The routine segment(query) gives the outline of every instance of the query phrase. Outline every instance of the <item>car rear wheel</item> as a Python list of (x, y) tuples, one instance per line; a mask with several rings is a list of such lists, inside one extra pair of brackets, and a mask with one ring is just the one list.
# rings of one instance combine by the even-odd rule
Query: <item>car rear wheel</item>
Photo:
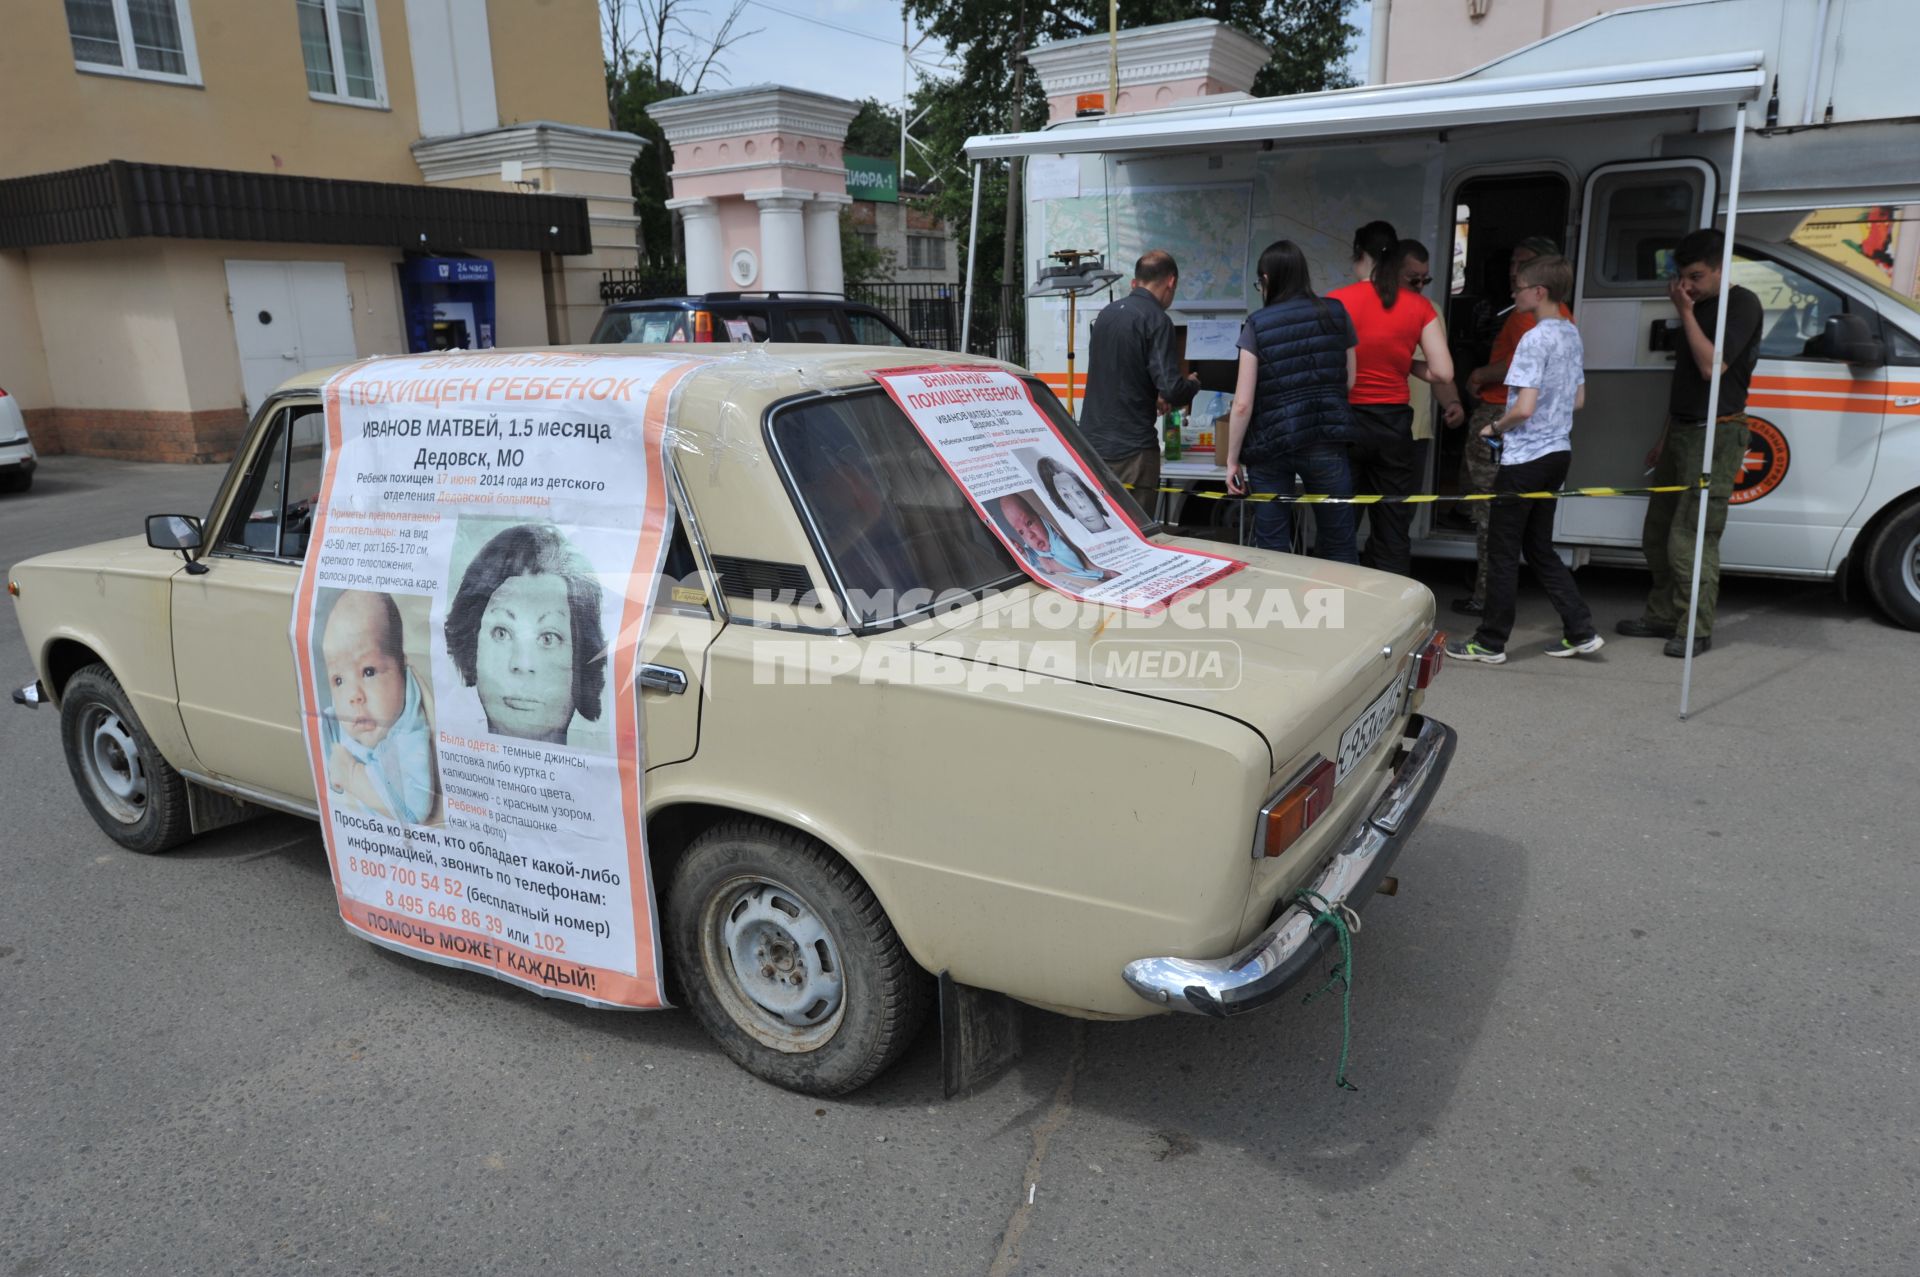
[(666, 907), (671, 954), (686, 1002), (721, 1048), (747, 1071), (787, 1089), (818, 1095), (843, 1095), (870, 1081), (899, 1057), (921, 1026), (930, 1000), (929, 981), (911, 960), (875, 898), (850, 867), (814, 840), (764, 821), (741, 820), (718, 826), (696, 839), (676, 868)]
[(185, 782), (157, 751), (133, 712), (122, 688), (104, 664), (92, 664), (73, 674), (61, 696), (62, 747), (82, 801), (103, 831), (123, 847), (145, 854), (165, 852), (191, 837)]
[(1866, 577), (1875, 600), (1893, 621), (1910, 629), (1920, 629), (1920, 499), (1897, 512), (1876, 534), (1867, 554)]

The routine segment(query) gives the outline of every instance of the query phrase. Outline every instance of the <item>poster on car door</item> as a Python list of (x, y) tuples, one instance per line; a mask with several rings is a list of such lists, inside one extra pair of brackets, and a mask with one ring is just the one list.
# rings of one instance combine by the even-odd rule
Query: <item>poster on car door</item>
[(1216, 554), (1172, 549), (1153, 544), (1109, 497), (1097, 477), (1067, 443), (1018, 377), (995, 368), (955, 366), (916, 368), (872, 373), (925, 439), (989, 527), (1032, 579), (1079, 600), (1143, 612), (1159, 611), (1181, 595), (1239, 570), (1244, 562)]
[(663, 1007), (659, 931), (643, 838), (642, 737), (634, 675), (668, 517), (662, 451), (669, 396), (691, 362), (629, 355), (459, 352), (361, 362), (326, 382), (324, 471), (290, 632), (317, 799), (341, 915), (352, 930), (389, 948), (597, 1006)]

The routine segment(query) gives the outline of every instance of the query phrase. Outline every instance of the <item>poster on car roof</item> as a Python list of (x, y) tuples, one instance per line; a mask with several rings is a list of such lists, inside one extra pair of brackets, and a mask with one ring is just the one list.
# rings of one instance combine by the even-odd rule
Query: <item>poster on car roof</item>
[(1142, 612), (1157, 612), (1180, 596), (1241, 569), (1245, 563), (1219, 554), (1172, 549), (1149, 541), (1035, 401), (1026, 382), (1000, 369), (974, 366), (936, 366), (872, 373), (924, 438), (987, 525), (1026, 573), (1037, 582), (1078, 600)]
[(317, 803), (341, 914), (351, 930), (385, 947), (600, 1007), (664, 1007), (659, 930), (644, 841), (642, 710), (634, 680), (668, 520), (663, 449), (670, 395), (692, 361), (632, 355), (455, 352), (360, 362), (325, 383), (325, 465), (290, 632)]

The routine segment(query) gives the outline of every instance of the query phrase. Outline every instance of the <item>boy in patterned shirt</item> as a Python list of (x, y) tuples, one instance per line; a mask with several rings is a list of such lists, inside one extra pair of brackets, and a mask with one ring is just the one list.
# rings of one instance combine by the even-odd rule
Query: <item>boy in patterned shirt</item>
[(1574, 271), (1565, 257), (1547, 255), (1525, 263), (1516, 274), (1515, 306), (1531, 311), (1538, 321), (1518, 343), (1504, 381), (1511, 392), (1504, 413), (1480, 431), (1498, 450), (1500, 459), (1489, 516), (1486, 606), (1479, 629), (1469, 642), (1450, 641), (1446, 649), (1454, 659), (1500, 665), (1514, 623), (1519, 564), (1523, 553), (1563, 621), (1563, 639), (1546, 649), (1547, 656), (1568, 657), (1596, 652), (1604, 645), (1568, 568), (1553, 551), (1552, 531), (1557, 500), (1519, 498), (1510, 494), (1559, 490), (1570, 469), (1572, 414), (1584, 405), (1584, 348), (1577, 329), (1560, 312), (1571, 291)]

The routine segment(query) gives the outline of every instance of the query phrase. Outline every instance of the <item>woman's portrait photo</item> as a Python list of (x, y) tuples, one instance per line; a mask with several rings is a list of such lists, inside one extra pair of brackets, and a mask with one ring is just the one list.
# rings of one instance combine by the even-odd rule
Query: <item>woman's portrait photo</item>
[(437, 825), (442, 819), (429, 684), (415, 673), (427, 656), (428, 598), (358, 590), (321, 589), (317, 592), (319, 696), (326, 782), (336, 804), (411, 825)]
[[(464, 685), (475, 689), (488, 733), (605, 752), (609, 736), (602, 722), (607, 673), (607, 642), (602, 616), (603, 592), (585, 555), (552, 524), (519, 524), (494, 533), (465, 565), (446, 615), (444, 636), (449, 657)], [(458, 535), (467, 534), (469, 525), (496, 527), (497, 521), (466, 520)]]
[(1017, 548), (1033, 571), (1069, 590), (1115, 578), (1119, 572), (1097, 566), (1070, 541), (1043, 507), (1037, 491), (1029, 489), (1004, 495), (989, 505), (1003, 531)]
[(1104, 505), (1080, 473), (1050, 457), (1039, 456), (1036, 462), (1023, 457), (1056, 507), (1078, 522), (1090, 535), (1102, 535), (1110, 530), (1112, 522)]

